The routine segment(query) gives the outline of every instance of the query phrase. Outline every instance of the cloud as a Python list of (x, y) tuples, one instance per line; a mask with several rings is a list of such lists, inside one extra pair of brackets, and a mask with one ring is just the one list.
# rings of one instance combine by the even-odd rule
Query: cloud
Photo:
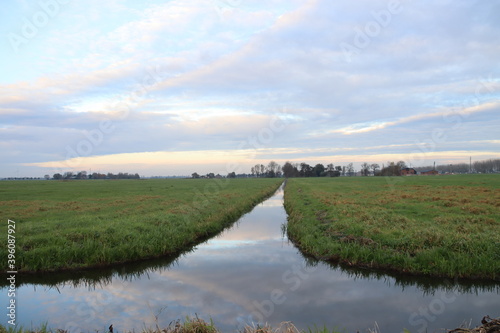
[(404, 117), (394, 121), (365, 123), (353, 124), (347, 127), (331, 131), (331, 133), (339, 133), (349, 135), (359, 133), (364, 133), (384, 129), (390, 126), (393, 126), (420, 121), (434, 118), (438, 118), (446, 120), (452, 117), (460, 117), (464, 119), (468, 118), (472, 114), (482, 112), (486, 112), (497, 111), (500, 107), (500, 103), (496, 102), (493, 102), (465, 108), (457, 111), (455, 108), (449, 108), (443, 111), (438, 111), (430, 113), (420, 114)]
[[(31, 155), (18, 163), (65, 161), (67, 144), (75, 149), (88, 132), (98, 129), (101, 121), (111, 120), (116, 130), (93, 148), (91, 155), (106, 156), (130, 153), (169, 151), (227, 151), (238, 149), (238, 144), (266, 128), (268, 118), (286, 108), (288, 121), (285, 129), (266, 144), (266, 148), (279, 149), (353, 148), (360, 151), (367, 146), (387, 147), (393, 144), (411, 144), (417, 141), (432, 142), (432, 133), (442, 129), (447, 138), (438, 142), (436, 150), (458, 151), (453, 142), (495, 140), (500, 82), (498, 78), (499, 24), (492, 13), (498, 12), (498, 6), (463, 1), (451, 8), (446, 1), (429, 4), (401, 2), (401, 7), (384, 24), (379, 16), (388, 11), (388, 3), (383, 1), (335, 2), (320, 0), (303, 2), (275, 0), (264, 6), (254, 1), (244, 1), (232, 6), (225, 2), (189, 0), (138, 4), (114, 2), (94, 6), (70, 3), (25, 47), (22, 56), (1, 55), (10, 65), (0, 87), (0, 135), (13, 137), (2, 145), (9, 156)], [(349, 62), (342, 49), (343, 42), (357, 47)], [(365, 29), (380, 24), (379, 32), (367, 35)], [(34, 60), (29, 71), (24, 67), (23, 56)], [(369, 38), (367, 45), (356, 46), (356, 39)], [(48, 138), (46, 129), (50, 129), (59, 140)], [(383, 147), (378, 154), (393, 153)], [(479, 149), (474, 145), (462, 145), (473, 150)], [(28, 141), (38, 148), (33, 152)]]

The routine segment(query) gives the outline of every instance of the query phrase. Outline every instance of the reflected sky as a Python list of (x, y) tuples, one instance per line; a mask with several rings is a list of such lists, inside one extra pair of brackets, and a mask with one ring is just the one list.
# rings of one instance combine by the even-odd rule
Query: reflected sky
[[(286, 221), (286, 214), (283, 208), (283, 193), (281, 189), (272, 197), (241, 218), (234, 226), (168, 265), (129, 276), (114, 273), (106, 283), (96, 286), (63, 284), (51, 287), (27, 284), (18, 288), (18, 322), (27, 327), (49, 321), (50, 327), (81, 331), (107, 331), (108, 325), (113, 324), (116, 332), (154, 326), (156, 315), (160, 326), (166, 326), (174, 320), (197, 315), (206, 320), (212, 319), (223, 332), (233, 332), (252, 322), (266, 322), (275, 326), (284, 321), (291, 321), (302, 329), (315, 325), (342, 328), (349, 332), (365, 332), (377, 324), (382, 332), (399, 332), (406, 328), (413, 332), (433, 332), (445, 328), (454, 328), (465, 320), (477, 325), (484, 315), (499, 316), (500, 304), (499, 289), (496, 287), (463, 293), (452, 285), (433, 288), (431, 292), (425, 292), (417, 285), (401, 285), (394, 277), (383, 275), (366, 278), (323, 263), (306, 260), (294, 246), (283, 237), (281, 227)], [(8, 302), (5, 287), (1, 292), (2, 305)]]

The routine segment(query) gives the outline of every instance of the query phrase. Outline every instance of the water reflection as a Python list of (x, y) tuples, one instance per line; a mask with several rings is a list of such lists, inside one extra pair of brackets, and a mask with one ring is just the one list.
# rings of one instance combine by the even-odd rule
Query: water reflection
[[(154, 317), (159, 314), (159, 326), (166, 326), (173, 320), (196, 314), (205, 319), (212, 318), (219, 328), (227, 332), (233, 332), (244, 324), (253, 321), (268, 322), (275, 325), (283, 321), (292, 321), (302, 329), (313, 325), (345, 328), (350, 332), (365, 331), (377, 322), (382, 332), (395, 332), (405, 327), (417, 332), (426, 328), (431, 332), (441, 328), (453, 328), (464, 320), (473, 319), (474, 325), (486, 314), (498, 317), (500, 285), (491, 283), (479, 285), (442, 279), (420, 279), (389, 275), (377, 272), (340, 267), (306, 258), (281, 235), (281, 224), (287, 220), (282, 204), (283, 194), (280, 190), (276, 195), (242, 217), (235, 227), (175, 258), (156, 259), (131, 265), (124, 265), (105, 270), (80, 272), (78, 276), (69, 273), (39, 277), (23, 277), (18, 291), (19, 321), (27, 326), (49, 321), (52, 327), (85, 331), (104, 330), (112, 323), (119, 332), (154, 325)], [(3, 288), (2, 300), (5, 305), (6, 293)]]

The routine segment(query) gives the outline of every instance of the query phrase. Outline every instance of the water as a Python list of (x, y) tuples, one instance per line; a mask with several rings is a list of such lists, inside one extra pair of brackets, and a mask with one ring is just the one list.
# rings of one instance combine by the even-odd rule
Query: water
[[(252, 322), (266, 322), (276, 327), (283, 321), (291, 321), (302, 330), (313, 326), (343, 329), (347, 332), (365, 332), (378, 326), (381, 332), (400, 332), (407, 327), (411, 332), (440, 331), (444, 328), (455, 328), (463, 322), (471, 320), (473, 326), (478, 325), (481, 318), (487, 314), (493, 317), (500, 316), (500, 286), (496, 284), (466, 284), (444, 279), (413, 279), (339, 267), (305, 258), (286, 238), (282, 231), (287, 216), (283, 208), (283, 192), (281, 188), (275, 195), (244, 216), (230, 229), (177, 258), (167, 258), (119, 266), (105, 270), (26, 277), (18, 276), (17, 302), (18, 306), (18, 323), (28, 328), (49, 321), (49, 327), (88, 332), (105, 331), (111, 323), (118, 333), (128, 330), (139, 331), (143, 327), (166, 326), (174, 320), (196, 315), (206, 320), (212, 318), (218, 328), (225, 332), (234, 332)], [(7, 289), (0, 290), (2, 305), (7, 305)]]

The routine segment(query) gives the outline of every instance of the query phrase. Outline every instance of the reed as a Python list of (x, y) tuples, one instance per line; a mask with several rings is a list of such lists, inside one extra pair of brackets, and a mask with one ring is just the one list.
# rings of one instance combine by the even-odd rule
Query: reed
[[(157, 327), (153, 328), (143, 328), (139, 333), (219, 333), (221, 332), (214, 324), (211, 320), (208, 322), (196, 316), (195, 318), (187, 317), (183, 321), (179, 320), (172, 322), (168, 327), (164, 328)], [(316, 327), (305, 330), (300, 330), (290, 322), (282, 322), (276, 329), (269, 325), (250, 325), (245, 327), (238, 332), (243, 333), (338, 333), (334, 330), (331, 331), (325, 328), (320, 329)], [(54, 330), (45, 325), (39, 328), (35, 328), (27, 329), (23, 327), (13, 328), (11, 327), (7, 328), (0, 324), (0, 333), (72, 333), (65, 330), (58, 329)], [(125, 330), (124, 332), (131, 333), (136, 331), (129, 331)], [(108, 331), (104, 330), (101, 332), (105, 333)]]

